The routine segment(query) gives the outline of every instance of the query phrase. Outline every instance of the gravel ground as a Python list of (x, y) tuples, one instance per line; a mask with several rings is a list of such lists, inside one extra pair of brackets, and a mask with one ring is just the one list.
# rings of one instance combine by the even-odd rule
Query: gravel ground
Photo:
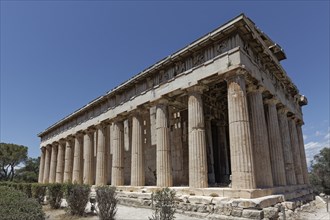
[[(145, 208), (139, 208), (131, 207), (120, 205), (118, 205), (118, 208), (116, 216), (116, 220), (142, 220), (140, 219), (147, 220), (149, 216), (150, 217), (152, 216), (153, 212), (153, 210)], [(64, 209), (54, 210), (50, 209), (49, 206), (44, 206), (43, 209), (45, 211), (46, 215), (46, 219), (51, 220), (55, 219), (68, 220), (96, 220), (99, 218), (96, 216), (91, 216), (79, 217), (67, 215)], [(199, 218), (195, 218), (177, 213), (175, 215), (175, 219), (178, 220), (199, 220)]]

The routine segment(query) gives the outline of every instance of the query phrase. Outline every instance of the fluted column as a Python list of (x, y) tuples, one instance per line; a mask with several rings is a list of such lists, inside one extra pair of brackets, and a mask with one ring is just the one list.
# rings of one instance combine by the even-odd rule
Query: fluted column
[(290, 132), (291, 143), (293, 154), (294, 167), (297, 183), (298, 184), (304, 184), (304, 179), (303, 179), (301, 162), (300, 153), (300, 149), (298, 139), (295, 119), (291, 117), (291, 118), (288, 119), (289, 128)]
[[(251, 138), (253, 154), (254, 158), (259, 158), (254, 161), (256, 185), (258, 188), (273, 187), (273, 182), (272, 169), (271, 164), (268, 139), (267, 128), (264, 109), (262, 95), (262, 89), (254, 86), (250, 86), (247, 94), (247, 98), (249, 106), (250, 125), (251, 133)], [(274, 181), (276, 185), (276, 180), (274, 180)]]
[(73, 153), (72, 150), (73, 150), (72, 147), (72, 139), (70, 138), (69, 137), (66, 141), (65, 154), (65, 158), (64, 173), (64, 177), (63, 182), (66, 183), (71, 183), (72, 179), (72, 165), (73, 163), (72, 158), (73, 160), (72, 153)]
[(45, 163), (45, 147), (41, 147), (40, 151), (41, 150), (40, 160), (39, 169), (38, 183), (42, 183), (43, 182), (43, 178)]
[(55, 183), (56, 172), (57, 158), (57, 143), (53, 143), (52, 145), (51, 156), (50, 168), (49, 179), (49, 183)]
[(232, 181), (232, 188), (237, 189), (256, 189), (255, 174), (252, 151), (251, 136), (249, 121), (248, 110), (246, 95), (246, 89), (244, 76), (240, 75), (230, 77), (231, 78), (227, 79), (228, 89), (228, 107), (229, 127), (230, 149), (231, 159)]
[(274, 183), (274, 185), (279, 186), (284, 186), (286, 185), (286, 181), (285, 168), (283, 156), (283, 150), (281, 137), (280, 130), (278, 122), (278, 116), (276, 107), (277, 101), (274, 99), (268, 99), (270, 100), (266, 100), (267, 111), (266, 116), (267, 116), (267, 120), (269, 139), (270, 154), (271, 158), (272, 172)]
[(282, 108), (278, 110), (278, 119), (282, 144), (284, 163), (286, 178), (286, 183), (289, 185), (295, 185), (296, 183), (296, 178), (294, 168), (293, 156), (292, 151), (290, 135), (288, 124), (288, 120), (287, 115), (288, 110), (286, 108)]
[(75, 136), (74, 158), (73, 163), (73, 177), (72, 182), (75, 183), (82, 184), (83, 182), (83, 169), (82, 171), (83, 163), (83, 148), (82, 150), (83, 144), (83, 134), (81, 133), (77, 133)]
[(43, 179), (43, 183), (49, 183), (49, 175), (50, 167), (51, 151), (51, 146), (47, 145), (49, 146), (46, 146), (45, 153), (45, 161), (44, 170)]
[(204, 188), (208, 187), (207, 168), (206, 142), (204, 117), (202, 97), (201, 94), (204, 88), (200, 86), (195, 86), (187, 90), (189, 91), (188, 103), (188, 119), (189, 157), (189, 186), (196, 188)]
[(106, 125), (101, 124), (97, 126), (98, 131), (97, 134), (98, 134), (97, 139), (98, 137), (97, 146), (98, 144), (97, 149), (96, 170), (96, 177), (95, 184), (98, 185), (105, 185), (107, 184), (106, 171), (107, 167), (106, 166), (106, 158), (107, 158), (105, 145)]
[(112, 142), (113, 146), (112, 147), (112, 164), (113, 162), (112, 169), (112, 178), (111, 178), (113, 187), (114, 186), (119, 186), (124, 185), (124, 142), (123, 137), (124, 133), (123, 132), (123, 124), (121, 121), (117, 121), (113, 123), (113, 129), (111, 130), (113, 139)]
[(156, 154), (157, 186), (160, 187), (169, 187), (173, 185), (172, 175), (171, 158), (171, 150), (170, 145), (169, 134), (168, 113), (167, 100), (162, 99), (158, 103), (156, 107), (156, 136), (157, 140), (156, 145)]
[(57, 159), (56, 174), (56, 180), (54, 180), (58, 183), (63, 183), (64, 166), (65, 152), (64, 150), (65, 146), (65, 142), (60, 141), (58, 147)]
[(297, 132), (299, 145), (300, 149), (300, 153), (302, 165), (302, 171), (305, 185), (306, 184), (310, 184), (309, 180), (307, 164), (305, 150), (303, 137), (302, 128), (303, 123), (300, 120), (297, 125)]
[(142, 124), (141, 119), (138, 113), (134, 113), (133, 117), (132, 118), (132, 150), (131, 155), (132, 153), (131, 166), (131, 185), (134, 186), (143, 186), (145, 183), (145, 177), (143, 153), (143, 149), (142, 130)]
[(93, 185), (93, 170), (92, 172), (93, 166), (93, 157), (94, 133), (93, 131), (87, 131), (84, 136), (84, 159), (84, 166), (83, 179), (83, 183), (86, 184)]

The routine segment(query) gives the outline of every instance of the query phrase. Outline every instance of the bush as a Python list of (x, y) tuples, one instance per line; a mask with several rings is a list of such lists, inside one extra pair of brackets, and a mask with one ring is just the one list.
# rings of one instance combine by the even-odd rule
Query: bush
[(85, 208), (89, 200), (90, 186), (88, 185), (70, 184), (66, 184), (66, 198), (68, 205), (69, 210), (72, 215), (77, 215), (81, 216), (84, 214)]
[(47, 185), (49, 197), (49, 201), (51, 208), (56, 209), (60, 208), (61, 202), (62, 197), (63, 199), (64, 190), (64, 186), (62, 184), (58, 183), (53, 183), (55, 184), (49, 184)]
[(23, 219), (28, 220), (42, 220), (46, 218), (42, 210), (41, 205), (37, 203), (34, 199), (28, 198), (24, 193), (8, 187), (4, 186), (0, 186), (0, 216), (1, 220), (19, 220)]
[(44, 200), (44, 198), (46, 194), (46, 185), (42, 184), (35, 183), (31, 185), (31, 189), (32, 197), (36, 199), (40, 205), (41, 204), (42, 204)]
[(32, 196), (32, 190), (31, 185), (33, 184), (29, 183), (24, 183), (23, 186), (23, 191), (28, 197), (29, 198), (33, 197)]
[(116, 197), (116, 192), (115, 194), (116, 188), (114, 187), (101, 186), (103, 187), (98, 187), (96, 190), (96, 200), (98, 204), (98, 215), (101, 220), (114, 220), (117, 210), (117, 206), (118, 200)]
[(175, 191), (168, 188), (163, 188), (163, 189), (156, 192), (153, 196), (153, 201), (155, 201), (155, 212), (153, 216), (150, 218), (149, 216), (149, 220), (171, 220), (175, 218), (174, 216), (176, 208), (175, 207)]

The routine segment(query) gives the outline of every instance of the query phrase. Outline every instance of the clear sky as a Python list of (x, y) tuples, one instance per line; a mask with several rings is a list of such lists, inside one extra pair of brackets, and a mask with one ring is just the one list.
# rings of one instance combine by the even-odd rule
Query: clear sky
[(303, 108), (305, 125), (303, 129), (308, 160), (323, 147), (329, 145), (329, 1), (173, 1), (167, 2), (137, 1), (1, 1), (1, 128), (0, 135), (1, 141), (25, 145), (29, 147), (29, 157), (39, 157), (39, 140), (37, 134), (59, 120), (153, 64), (242, 13), (246, 14), (261, 29), (284, 49), (288, 59), (280, 62), (302, 94), (306, 95), (310, 104)]

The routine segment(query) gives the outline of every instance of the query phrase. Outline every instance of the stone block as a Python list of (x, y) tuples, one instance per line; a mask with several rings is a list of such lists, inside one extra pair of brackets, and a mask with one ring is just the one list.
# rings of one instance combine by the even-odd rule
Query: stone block
[(268, 207), (263, 209), (264, 214), (264, 218), (267, 218), (273, 220), (271, 219), (276, 219), (278, 218), (279, 210), (278, 208), (272, 207)]
[(241, 217), (242, 215), (243, 209), (241, 208), (233, 208), (231, 212), (231, 215), (237, 217)]
[(264, 217), (264, 212), (261, 210), (245, 209), (244, 209), (242, 213), (242, 217), (250, 219), (263, 219)]
[(212, 203), (212, 201), (213, 197), (207, 196), (192, 196), (190, 197), (189, 198), (189, 202), (195, 204), (208, 204)]
[(291, 201), (285, 201), (287, 202), (282, 202), (282, 205), (287, 209), (292, 210), (296, 208), (296, 203)]

